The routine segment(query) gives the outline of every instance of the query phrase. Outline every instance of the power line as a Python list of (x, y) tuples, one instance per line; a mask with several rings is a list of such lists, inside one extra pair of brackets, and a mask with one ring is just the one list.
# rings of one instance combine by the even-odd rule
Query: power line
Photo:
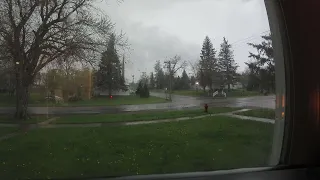
[(261, 36), (262, 35), (266, 35), (264, 34), (270, 32), (270, 30), (266, 30), (268, 31), (264, 31), (260, 33), (258, 34), (260, 35), (255, 34), (257, 35), (252, 35), (248, 37), (241, 39), (238, 40), (232, 43), (229, 44), (233, 45), (238, 43), (242, 43), (244, 41), (252, 40)]
[[(248, 45), (246, 44), (248, 43), (255, 39), (259, 38), (261, 38), (259, 37), (263, 35), (267, 35), (265, 34), (260, 34), (260, 36), (259, 36), (248, 38), (244, 39), (240, 42), (238, 42), (238, 43), (233, 45), (232, 48), (235, 48), (240, 47), (244, 45)], [(263, 32), (266, 33), (268, 32)]]

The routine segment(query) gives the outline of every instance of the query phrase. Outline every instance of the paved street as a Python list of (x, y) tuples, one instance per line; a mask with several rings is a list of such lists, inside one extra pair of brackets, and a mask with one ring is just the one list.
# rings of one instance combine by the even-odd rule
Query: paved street
[[(101, 107), (103, 106), (87, 107), (29, 107), (30, 114), (85, 114), (108, 113), (127, 112), (131, 111), (154, 110), (170, 110), (188, 108), (202, 107), (206, 102), (209, 106), (220, 107), (233, 107), (268, 108), (275, 109), (275, 96), (258, 96), (254, 97), (234, 98), (228, 98), (214, 99), (206, 97), (193, 97), (176, 95), (172, 95), (172, 102), (156, 104), (129, 105), (113, 106), (109, 106)], [(15, 107), (0, 107), (0, 114), (6, 114), (15, 112)], [(151, 93), (152, 96), (162, 97), (165, 98), (165, 94), (161, 93)]]

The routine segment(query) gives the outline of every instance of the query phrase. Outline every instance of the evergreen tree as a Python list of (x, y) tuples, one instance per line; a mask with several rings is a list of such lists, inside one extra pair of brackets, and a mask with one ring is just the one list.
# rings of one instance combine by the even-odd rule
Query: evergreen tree
[(150, 89), (154, 89), (155, 87), (155, 80), (153, 72), (151, 72), (149, 80), (149, 85)]
[(188, 76), (185, 70), (184, 70), (182, 74), (181, 80), (179, 81), (181, 81), (180, 85), (182, 89), (189, 89), (190, 87), (190, 81)]
[[(259, 89), (262, 90), (274, 91), (275, 89), (275, 65), (273, 51), (272, 43), (271, 34), (265, 36), (261, 36), (264, 40), (260, 43), (262, 44), (257, 44), (249, 43), (248, 45), (252, 46), (253, 47), (257, 50), (257, 54), (256, 54), (249, 52), (249, 58), (253, 58), (254, 62), (247, 63), (248, 67), (253, 70), (251, 75), (251, 79), (257, 79), (259, 82)], [(250, 83), (250, 79), (249, 77), (249, 81)]]
[(196, 80), (195, 76), (191, 76), (190, 80), (190, 84), (193, 86), (194, 84), (195, 86)]
[(255, 90), (255, 91), (259, 90), (260, 85), (259, 74), (260, 68), (256, 65), (257, 64), (252, 62), (250, 63), (245, 63), (248, 67), (249, 71), (248, 76), (248, 82), (247, 89), (248, 91), (252, 91)]
[(181, 85), (182, 85), (181, 79), (179, 75), (178, 77), (173, 78), (173, 88), (174, 90), (178, 90), (183, 89)]
[(145, 98), (149, 98), (150, 94), (148, 87), (148, 86), (149, 85), (145, 84), (144, 83), (143, 90), (140, 94), (140, 97)]
[(163, 89), (165, 85), (165, 75), (160, 62), (161, 61), (157, 61), (154, 67), (155, 71), (155, 84), (157, 89)]
[(207, 36), (206, 36), (203, 43), (201, 52), (200, 57), (201, 59), (199, 63), (200, 67), (198, 74), (199, 74), (200, 80), (200, 84), (203, 88), (204, 92), (206, 86), (210, 87), (211, 91), (213, 88), (214, 83), (216, 86), (217, 82), (217, 78), (219, 77), (217, 63), (216, 55), (216, 51), (213, 47), (212, 43), (209, 37)]
[(139, 95), (143, 92), (143, 88), (142, 81), (139, 81), (139, 83), (135, 93), (137, 94), (135, 95)]
[(230, 90), (230, 85), (233, 85), (237, 79), (237, 75), (236, 71), (238, 67), (238, 66), (235, 62), (231, 45), (228, 42), (224, 36), (223, 41), (221, 44), (220, 51), (218, 57), (219, 70), (221, 74), (222, 83), (223, 87), (225, 85), (227, 85), (228, 89), (229, 92)]
[(115, 35), (111, 33), (107, 49), (104, 53), (103, 51), (101, 59), (99, 66), (99, 70), (97, 72), (97, 82), (96, 86), (101, 90), (108, 90), (109, 95), (111, 96), (113, 91), (115, 90), (126, 89), (122, 75), (121, 71), (122, 71), (121, 65), (119, 59), (115, 46), (115, 40), (116, 42)]

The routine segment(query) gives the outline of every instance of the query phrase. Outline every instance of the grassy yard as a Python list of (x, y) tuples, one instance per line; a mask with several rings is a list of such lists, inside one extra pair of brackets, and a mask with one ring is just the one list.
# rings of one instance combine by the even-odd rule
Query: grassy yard
[[(227, 93), (227, 97), (242, 97), (257, 96), (261, 96), (262, 94), (258, 92), (254, 91), (238, 90), (232, 90), (229, 92), (225, 92)], [(208, 94), (208, 92), (204, 93), (200, 88), (198, 91), (194, 90), (182, 90), (174, 91), (173, 94), (188, 96), (207, 96)]]
[[(0, 94), (0, 106), (14, 106), (16, 101), (16, 97), (15, 96), (11, 96), (6, 93), (4, 94)], [(35, 104), (44, 103), (45, 100), (43, 99), (45, 98), (40, 95), (41, 94), (36, 93), (32, 93), (30, 94), (29, 103), (31, 104)]]
[(256, 91), (239, 90), (238, 90), (232, 90), (229, 92), (225, 92), (227, 93), (227, 97), (242, 97), (257, 96), (262, 96), (262, 94)]
[(74, 102), (70, 102), (69, 101), (68, 106), (106, 106), (125, 105), (145, 104), (163, 103), (165, 102), (169, 102), (165, 100), (165, 99), (157, 97), (150, 96), (149, 98), (140, 98), (139, 96), (132, 95), (128, 96), (113, 96), (113, 98), (109, 98), (109, 96), (102, 96), (93, 98), (90, 100), (86, 100)]
[(0, 179), (37, 178), (41, 179), (50, 178), (65, 178), (111, 176), (119, 176), (143, 174), (168, 173), (195, 171), (206, 171), (223, 169), (266, 166), (268, 159), (272, 142), (273, 127), (271, 124), (249, 121), (245, 121), (227, 117), (210, 117), (200, 120), (133, 126), (106, 127), (94, 128), (74, 128), (40, 129), (0, 142)]
[(266, 118), (271, 119), (275, 119), (275, 110), (271, 109), (255, 109), (251, 110), (243, 112), (236, 113), (236, 114), (241, 115), (255, 117)]
[(178, 90), (171, 92), (174, 94), (188, 96), (207, 96), (208, 93), (206, 92), (205, 94), (200, 88), (198, 91), (194, 90)]
[(8, 134), (13, 133), (18, 131), (18, 128), (12, 127), (0, 127), (0, 137), (1, 137)]
[(52, 116), (48, 116), (48, 117), (45, 115), (32, 116), (31, 119), (26, 120), (28, 121), (18, 121), (15, 119), (14, 119), (13, 115), (0, 115), (0, 124), (3, 123), (18, 123), (16, 124), (23, 123), (28, 124), (33, 123), (37, 123), (42, 122), (46, 120)]
[[(39, 95), (37, 94), (31, 94), (30, 97), (30, 106), (50, 106), (48, 107), (57, 106), (107, 106), (124, 105), (141, 104), (145, 104), (162, 103), (167, 102), (165, 99), (157, 97), (141, 98), (137, 96), (113, 96), (113, 98), (109, 98), (109, 96), (105, 96), (95, 97), (89, 100), (82, 100), (74, 102), (55, 103), (49, 102)], [(0, 106), (14, 106), (15, 102), (15, 97), (11, 97), (7, 95), (0, 95)]]
[(55, 123), (101, 123), (116, 122), (137, 121), (152, 120), (163, 119), (183, 117), (191, 117), (203, 115), (210, 113), (213, 114), (219, 113), (230, 112), (238, 109), (236, 108), (220, 107), (216, 107), (214, 108), (209, 108), (208, 113), (204, 113), (203, 109), (182, 110), (172, 111), (158, 111), (136, 112), (125, 113), (111, 114), (106, 114), (84, 115), (69, 115), (63, 116), (56, 120)]

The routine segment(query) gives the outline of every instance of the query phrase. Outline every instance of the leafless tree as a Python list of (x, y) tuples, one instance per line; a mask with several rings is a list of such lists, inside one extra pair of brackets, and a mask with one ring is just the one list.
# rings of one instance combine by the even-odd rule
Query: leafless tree
[(192, 72), (192, 74), (195, 78), (196, 77), (198, 76), (199, 68), (200, 70), (200, 65), (198, 61), (196, 62), (188, 61), (190, 62), (188, 62)]
[(108, 40), (108, 37), (113, 28), (113, 24), (102, 14), (94, 6), (95, 0), (0, 0), (0, 45), (5, 48), (6, 54), (11, 63), (14, 68), (16, 83), (16, 118), (20, 119), (24, 119), (28, 118), (27, 110), (29, 94), (28, 90), (38, 72), (48, 64), (59, 59), (63, 56), (76, 57), (80, 60), (90, 61), (90, 59), (97, 51), (101, 51)]
[(181, 56), (177, 55), (175, 55), (175, 56), (166, 61), (165, 62), (165, 66), (167, 69), (168, 73), (170, 76), (174, 76), (177, 71), (181, 69), (183, 69), (187, 66), (187, 62), (186, 61), (182, 61)]
[[(187, 65), (186, 61), (182, 61), (181, 56), (177, 55), (176, 55), (163, 63), (165, 63), (165, 68), (167, 68), (167, 70), (169, 77), (169, 90), (170, 94), (172, 90), (172, 80), (177, 71), (181, 69), (184, 69)], [(170, 95), (170, 101), (171, 99), (171, 93)]]

